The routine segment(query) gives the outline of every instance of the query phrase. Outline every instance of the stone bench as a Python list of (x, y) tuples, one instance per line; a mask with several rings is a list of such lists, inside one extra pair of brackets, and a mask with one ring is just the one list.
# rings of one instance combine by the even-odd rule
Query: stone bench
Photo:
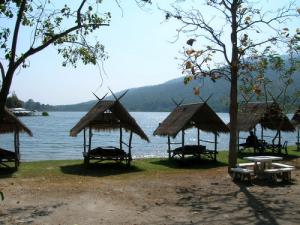
[(237, 167), (235, 168), (231, 168), (231, 170), (233, 173), (233, 179), (236, 180), (240, 179), (241, 181), (245, 180), (246, 177), (247, 179), (247, 180), (251, 182), (252, 180), (253, 175), (254, 177), (254, 170), (247, 169), (245, 168)]
[(293, 168), (295, 167), (287, 164), (277, 163), (272, 163), (272, 167), (273, 166), (281, 168)]
[[(255, 163), (256, 162), (250, 162), (246, 163), (242, 163), (236, 164), (236, 167), (242, 167), (240, 168), (247, 167), (254, 167)], [(258, 166), (260, 163), (261, 162), (257, 162)]]
[(288, 168), (279, 168), (267, 169), (264, 171), (266, 174), (270, 174), (271, 178), (273, 181), (277, 181), (277, 176), (280, 175), (281, 175), (283, 181), (290, 181), (291, 179), (291, 171), (295, 169), (290, 167)]

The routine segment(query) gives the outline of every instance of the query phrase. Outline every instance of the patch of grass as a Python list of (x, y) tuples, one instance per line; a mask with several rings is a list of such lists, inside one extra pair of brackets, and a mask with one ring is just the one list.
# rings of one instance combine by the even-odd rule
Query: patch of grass
[[(60, 177), (81, 176), (102, 177), (106, 176), (125, 177), (138, 173), (141, 174), (172, 173), (199, 171), (199, 170), (220, 167), (228, 165), (228, 151), (220, 151), (217, 156), (217, 162), (210, 161), (206, 160), (186, 159), (184, 161), (176, 160), (169, 160), (166, 158), (160, 158), (138, 159), (134, 160), (129, 168), (123, 163), (108, 162), (92, 163), (88, 168), (83, 165), (83, 160), (54, 160), (48, 161), (26, 162), (22, 162), (18, 170), (17, 171), (12, 168), (0, 168), (0, 178), (8, 177), (25, 178), (38, 177), (53, 178)], [(297, 151), (295, 146), (288, 146), (288, 156), (283, 156), (285, 160), (289, 160), (300, 157), (300, 151)], [(239, 154), (238, 159), (238, 163), (247, 161), (242, 158), (252, 153), (247, 153)]]

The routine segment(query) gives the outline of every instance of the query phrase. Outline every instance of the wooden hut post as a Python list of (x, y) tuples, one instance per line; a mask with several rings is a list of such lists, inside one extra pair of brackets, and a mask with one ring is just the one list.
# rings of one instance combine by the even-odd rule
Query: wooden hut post
[(129, 155), (129, 161), (133, 160), (132, 159), (131, 149), (132, 147), (131, 148), (132, 138), (133, 134), (131, 130), (130, 132), (129, 143), (129, 149), (128, 153)]
[(14, 151), (17, 156), (17, 136), (16, 138), (17, 134), (17, 131), (15, 131), (14, 134)]
[(237, 148), (239, 153), (240, 149), (239, 146), (240, 148), (239, 143), (240, 135), (240, 131), (238, 129), (237, 134)]
[(93, 127), (89, 126), (89, 142), (88, 146), (89, 144), (88, 148), (88, 152), (89, 154), (91, 150), (91, 146), (92, 134), (92, 128)]
[(263, 127), (261, 124), (261, 140), (264, 140), (264, 136)]
[(300, 127), (298, 127), (297, 132), (297, 145), (296, 143), (297, 147), (297, 150), (300, 150), (300, 142), (299, 144), (300, 138)]
[(216, 157), (217, 155), (217, 132), (213, 133), (215, 134), (214, 143), (215, 141), (214, 146), (214, 161), (217, 161)]
[[(185, 133), (183, 128), (182, 130), (182, 151), (184, 152), (185, 139)], [(182, 155), (183, 159), (184, 157), (184, 153)]]
[(84, 137), (83, 135), (84, 139), (84, 157), (86, 154), (86, 128), (84, 128)]
[(169, 160), (171, 157), (171, 150), (170, 141), (170, 137), (168, 134), (168, 154)]
[(182, 131), (182, 148), (184, 148), (185, 142), (185, 133), (183, 129)]
[(122, 126), (120, 123), (120, 148), (122, 151), (122, 134), (123, 136), (122, 130)]
[(16, 169), (19, 165), (20, 156), (19, 145), (19, 131), (18, 127), (17, 127), (14, 133), (14, 143), (15, 159), (15, 167)]
[(198, 146), (200, 146), (200, 130), (198, 126), (197, 128), (197, 136)]

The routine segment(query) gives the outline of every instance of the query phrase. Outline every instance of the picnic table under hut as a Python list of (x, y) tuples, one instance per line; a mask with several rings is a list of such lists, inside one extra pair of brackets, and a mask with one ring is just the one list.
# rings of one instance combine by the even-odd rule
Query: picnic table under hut
[(300, 149), (300, 106), (296, 111), (292, 118), (292, 122), (295, 127), (296, 127), (297, 131), (297, 139), (296, 144), (298, 152)]
[[(207, 156), (215, 161), (216, 161), (217, 149), (217, 138), (219, 133), (225, 133), (229, 132), (229, 130), (225, 123), (221, 120), (219, 116), (212, 110), (206, 102), (199, 103), (184, 105), (178, 105), (156, 129), (153, 134), (161, 136), (167, 136), (168, 140), (168, 153), (169, 159), (178, 156), (183, 159), (186, 155), (195, 156), (201, 158), (201, 156)], [(207, 149), (205, 145), (201, 145), (200, 142), (206, 142), (200, 139), (200, 130), (214, 134), (214, 149)], [(185, 131), (191, 128), (197, 128), (197, 143), (194, 145), (185, 145)], [(171, 143), (170, 137), (175, 138), (180, 131), (182, 135), (181, 138), (181, 143)], [(181, 146), (172, 150), (171, 147), (172, 144), (177, 144), (181, 145)]]
[(0, 147), (0, 165), (7, 167), (9, 162), (13, 162), (16, 169), (18, 168), (20, 161), (20, 143), (19, 134), (20, 132), (24, 132), (28, 134), (29, 136), (33, 136), (31, 130), (18, 119), (9, 109), (5, 108), (5, 110), (3, 120), (0, 124), (0, 134), (11, 133), (15, 134), (14, 135), (14, 149), (12, 150), (7, 150), (3, 148)]
[[(101, 161), (106, 160), (125, 161), (129, 166), (132, 159), (132, 155), (131, 151), (132, 147), (132, 140), (133, 132), (139, 136), (143, 139), (149, 142), (149, 140), (147, 136), (134, 119), (118, 100), (115, 101), (111, 100), (100, 100), (93, 108), (72, 128), (70, 132), (70, 136), (76, 137), (78, 133), (79, 133), (83, 130), (84, 146), (83, 150), (84, 162), (87, 165), (93, 159)], [(106, 131), (119, 130), (120, 134), (119, 145), (118, 147), (112, 146), (105, 146), (97, 147), (92, 149), (92, 142), (93, 130), (100, 131)], [(123, 130), (130, 132), (128, 144), (123, 141)], [(124, 151), (124, 146), (128, 147), (128, 152)]]
[[(289, 119), (283, 112), (281, 108), (278, 103), (274, 101), (268, 102), (250, 102), (242, 106), (237, 118), (238, 134), (238, 147), (240, 143), (240, 132), (244, 132), (254, 130), (254, 132), (258, 137), (258, 144), (255, 146), (247, 146), (254, 148), (254, 152), (258, 151), (262, 153), (269, 149), (274, 153), (281, 154), (283, 149), (287, 155), (287, 141), (282, 142), (282, 137), (281, 132), (294, 132), (295, 128)], [(264, 130), (268, 129), (276, 132), (275, 136), (270, 138), (272, 138), (271, 143), (267, 143), (265, 140)], [(256, 132), (256, 128), (259, 123), (261, 127), (261, 133), (257, 135)]]

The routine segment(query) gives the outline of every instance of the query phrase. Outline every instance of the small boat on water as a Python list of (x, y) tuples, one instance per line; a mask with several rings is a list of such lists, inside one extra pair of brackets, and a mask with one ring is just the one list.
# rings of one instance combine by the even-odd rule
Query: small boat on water
[(32, 116), (34, 115), (34, 111), (23, 109), (25, 108), (10, 108), (10, 111), (16, 116)]

